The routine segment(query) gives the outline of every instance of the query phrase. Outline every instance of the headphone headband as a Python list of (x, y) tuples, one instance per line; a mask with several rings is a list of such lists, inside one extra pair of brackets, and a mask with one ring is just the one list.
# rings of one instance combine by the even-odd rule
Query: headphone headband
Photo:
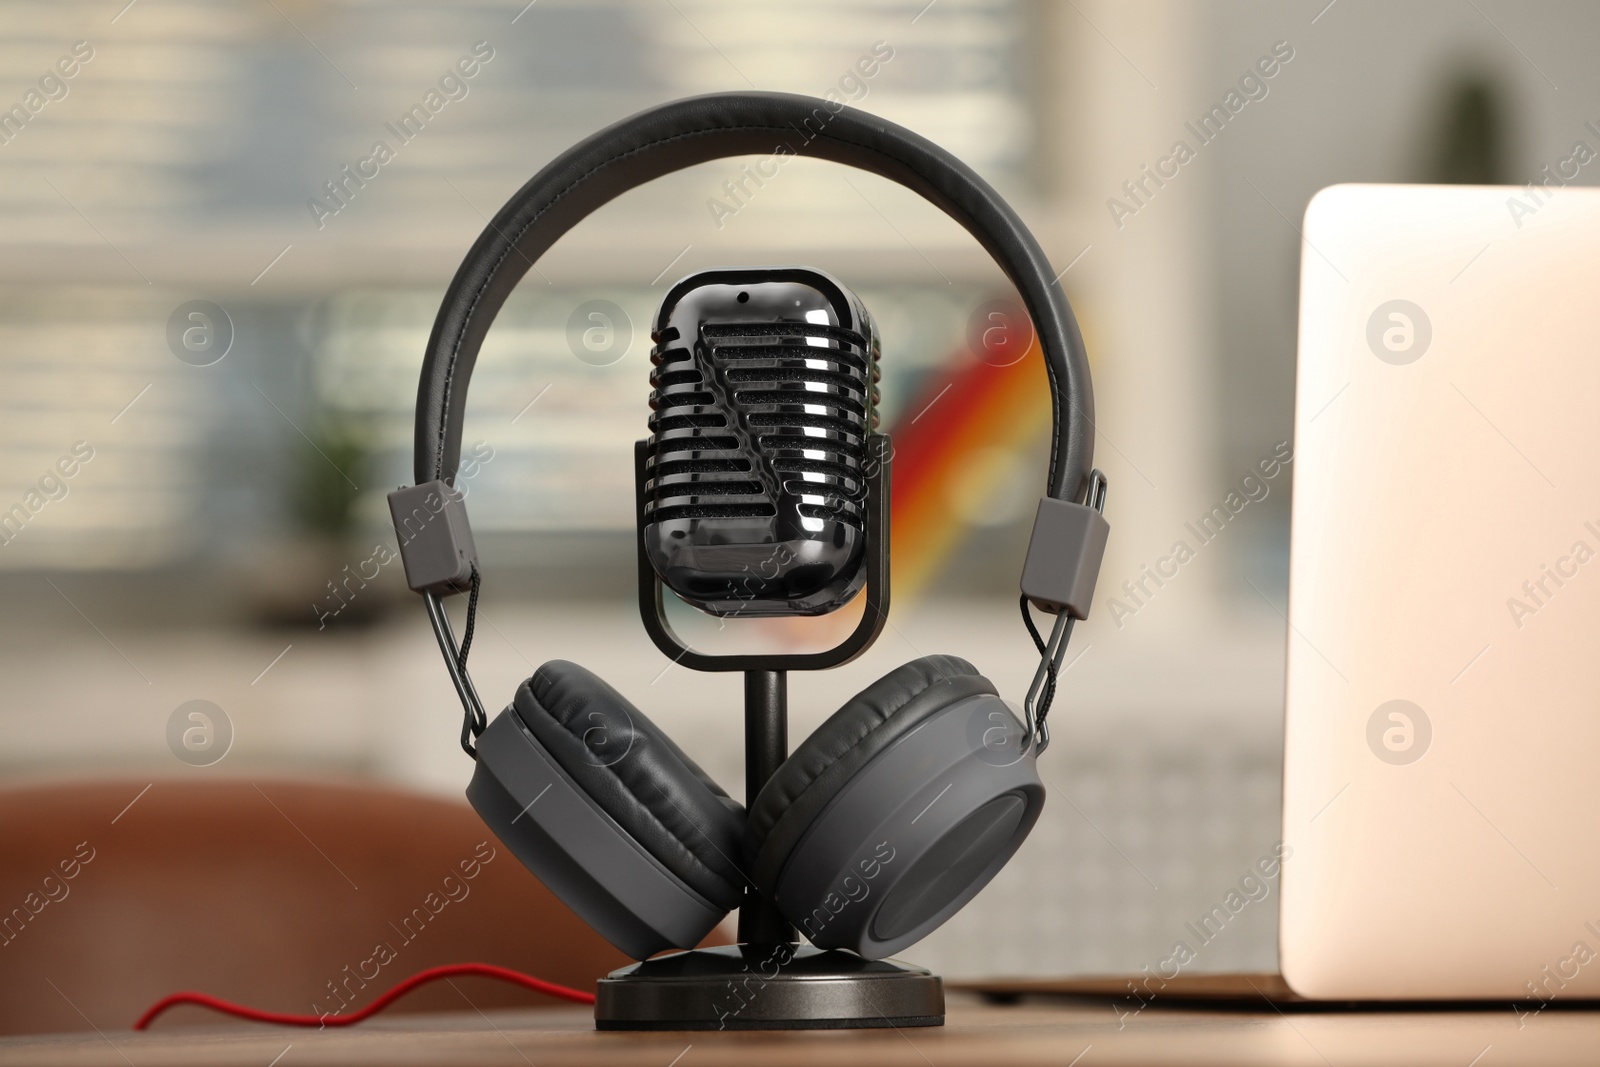
[(883, 176), (920, 194), (972, 233), (1017, 288), (1039, 337), (1051, 386), (1054, 420), (1047, 491), (1056, 500), (1084, 501), (1091, 481), (1093, 400), (1087, 358), (1075, 317), (1042, 249), (1012, 208), (974, 171), (932, 142), (904, 128), (855, 109), (800, 95), (749, 92), (702, 95), (648, 109), (595, 133), (552, 160), (511, 198), (477, 239), (452, 280), (431, 333), (419, 385), (415, 453), (415, 482), (453, 481), (459, 460), (467, 385), (482, 341), (504, 302), (527, 271), (568, 230), (615, 197), (660, 176), (704, 162), (731, 156), (782, 152), (829, 160)]

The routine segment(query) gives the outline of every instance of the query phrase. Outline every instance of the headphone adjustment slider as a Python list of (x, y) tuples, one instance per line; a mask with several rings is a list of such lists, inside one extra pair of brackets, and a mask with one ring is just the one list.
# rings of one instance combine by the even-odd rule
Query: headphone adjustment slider
[(1103, 514), (1107, 492), (1106, 477), (1097, 469), (1091, 475), (1086, 504), (1049, 497), (1040, 500), (1021, 579), (1021, 591), (1037, 608), (1052, 614), (1066, 613), (1079, 621), (1088, 615), (1110, 528)]
[(469, 590), (477, 563), (476, 549), (466, 512), (463, 493), (440, 479), (415, 486), (402, 487), (390, 493), (387, 497), (408, 585), (413, 591), (442, 597)]

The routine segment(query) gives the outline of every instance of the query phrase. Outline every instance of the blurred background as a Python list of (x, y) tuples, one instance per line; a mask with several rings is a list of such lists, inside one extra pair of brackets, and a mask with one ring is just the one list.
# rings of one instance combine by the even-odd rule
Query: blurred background
[[(1315, 190), (1346, 181), (1529, 182), (1600, 138), (1599, 7), (1576, 3), (1100, 0), (713, 0), (413, 2), (409, 0), (12, 0), (0, 7), (0, 766), (6, 785), (65, 779), (342, 778), (459, 796), (472, 768), (457, 746), (460, 713), (416, 598), (404, 590), (383, 494), (410, 479), (411, 418), (422, 348), (446, 283), (472, 240), (513, 190), (568, 144), (641, 108), (690, 93), (752, 88), (836, 96), (921, 132), (961, 157), (1009, 197), (1048, 251), (1079, 314), (1095, 364), (1099, 464), (1109, 475), (1113, 536), (1092, 618), (1077, 634), (1044, 770), (1052, 798), (1027, 847), (975, 904), (907, 956), (951, 975), (1128, 972), (1160, 959), (1277, 841), (1299, 217)], [(791, 744), (878, 675), (922, 653), (962, 654), (1020, 700), (1035, 660), (1016, 613), (1016, 580), (1044, 470), (1049, 403), (1037, 361), (997, 368), (973, 344), (1009, 287), (970, 237), (914, 196), (873, 177), (799, 160), (749, 194), (730, 194), (739, 159), (683, 171), (623, 197), (569, 234), (527, 277), (485, 345), (468, 410), (469, 497), (486, 579), (472, 667), (494, 707), (544, 659), (571, 658), (597, 670), (650, 714), (736, 796), (742, 781), (740, 679), (672, 668), (643, 635), (634, 603), (631, 443), (645, 432), (650, 317), (674, 280), (708, 266), (801, 262), (833, 273), (861, 294), (883, 332), (884, 418), (933, 473), (896, 485), (894, 615), (874, 650), (845, 669), (791, 680)], [(1273, 967), (1276, 896), (1250, 906), (1199, 954), (1194, 970)], [(821, 638), (798, 627), (737, 638), (772, 646)], [(202, 735), (181, 742), (195, 700), (210, 702)]]

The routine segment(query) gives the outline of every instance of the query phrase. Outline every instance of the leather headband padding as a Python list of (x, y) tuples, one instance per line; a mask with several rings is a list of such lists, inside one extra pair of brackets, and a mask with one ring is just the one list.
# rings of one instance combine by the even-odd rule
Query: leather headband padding
[(804, 96), (743, 91), (692, 97), (649, 109), (600, 131), (557, 156), (513, 196), (474, 243), (450, 284), (431, 333), (420, 380), (416, 427), (415, 474), (417, 485), (436, 479), (453, 480), (459, 460), (467, 386), (481, 343), (504, 302), (526, 272), (569, 229), (620, 194), (670, 172), (727, 156), (790, 153), (838, 162), (888, 178), (920, 194), (968, 230), (991, 255), (1018, 290), (1040, 340), (1052, 390), (1054, 422), (1047, 490), (1051, 497), (1079, 501), (1085, 492), (1092, 466), (1093, 400), (1087, 359), (1076, 320), (1044, 252), (1011, 207), (969, 167), (927, 139), (865, 112)]

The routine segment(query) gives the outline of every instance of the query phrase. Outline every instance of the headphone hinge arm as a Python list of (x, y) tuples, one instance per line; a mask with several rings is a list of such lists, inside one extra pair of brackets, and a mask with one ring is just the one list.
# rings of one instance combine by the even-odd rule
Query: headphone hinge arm
[[(1042, 658), (1024, 699), (1025, 725), (1024, 745), (1033, 745), (1036, 756), (1048, 747), (1050, 739), (1046, 718), (1075, 621), (1087, 617), (1110, 528), (1103, 515), (1109, 487), (1105, 475), (1096, 468), (1091, 473), (1083, 504), (1046, 497), (1040, 503), (1022, 577), (1023, 616)], [(1029, 603), (1056, 616), (1049, 638), (1041, 641), (1027, 612)]]
[(463, 732), (462, 747), (476, 758), (476, 754), (467, 736), (476, 737), (487, 727), (487, 717), (470, 676), (459, 658), (459, 650), (450, 622), (439, 597), (433, 593), (424, 593), (423, 598), (443, 658), (466, 715), (467, 725)]
[(1050, 738), (1045, 718), (1048, 707), (1040, 708), (1040, 702), (1045, 690), (1058, 676), (1075, 620), (1068, 612), (1060, 612), (1056, 616), (1050, 635), (1041, 651), (1041, 659), (1024, 700), (1025, 723), (1024, 746), (1032, 744), (1036, 755), (1041, 754), (1049, 746)]

